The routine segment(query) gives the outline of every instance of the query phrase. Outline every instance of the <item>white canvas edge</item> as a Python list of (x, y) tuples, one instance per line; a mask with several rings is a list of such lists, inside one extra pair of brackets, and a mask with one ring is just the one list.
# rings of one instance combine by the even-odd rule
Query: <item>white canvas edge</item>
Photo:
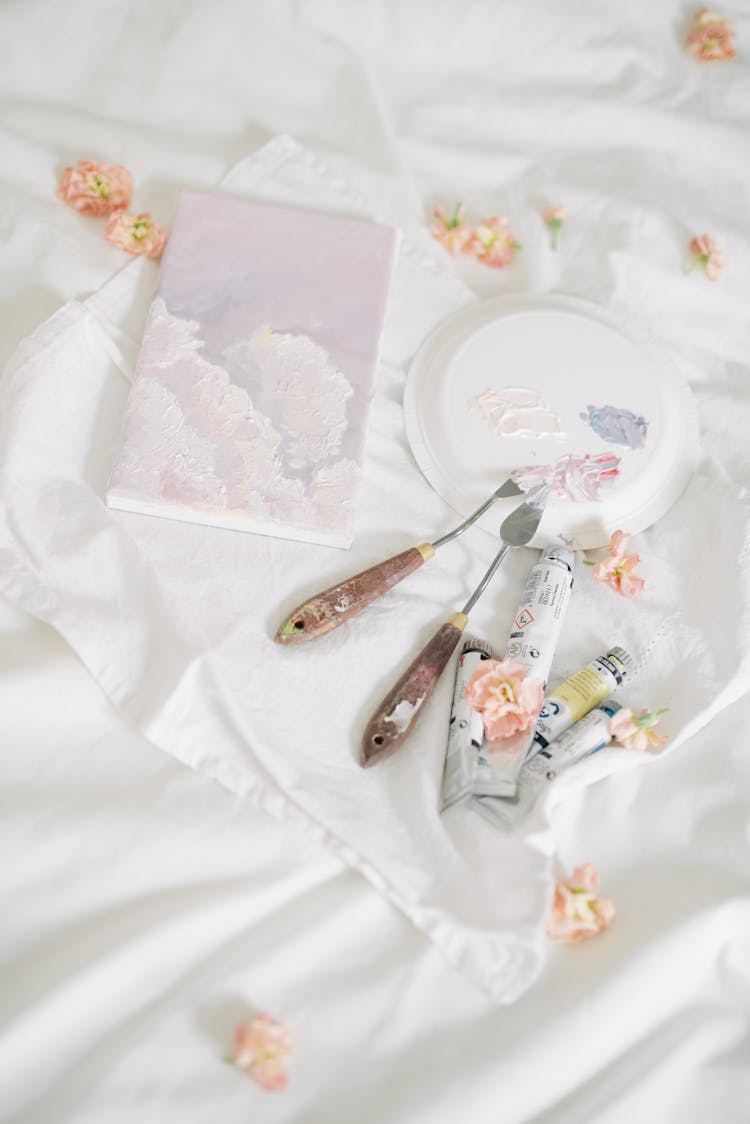
[(341, 535), (324, 536), (319, 532), (313, 532), (265, 522), (236, 514), (231, 515), (205, 511), (193, 511), (182, 506), (159, 503), (150, 504), (141, 500), (132, 500), (110, 491), (106, 493), (106, 504), (108, 508), (155, 517), (162, 517), (184, 522), (255, 534), (270, 536), (318, 545), (349, 549), (354, 538)]

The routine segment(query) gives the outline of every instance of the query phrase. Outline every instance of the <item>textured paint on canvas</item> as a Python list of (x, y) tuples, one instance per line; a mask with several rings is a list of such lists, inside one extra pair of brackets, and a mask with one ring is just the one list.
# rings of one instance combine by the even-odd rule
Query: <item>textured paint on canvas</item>
[(378, 349), (395, 247), (395, 232), (387, 227), (326, 215), (250, 203), (230, 197), (185, 192), (181, 199), (144, 336), (121, 442), (108, 493), (109, 503), (158, 511), (159, 505), (192, 519), (212, 514), (251, 531), (253, 520), (286, 536), (342, 542), (351, 540), (355, 492), (363, 454)]

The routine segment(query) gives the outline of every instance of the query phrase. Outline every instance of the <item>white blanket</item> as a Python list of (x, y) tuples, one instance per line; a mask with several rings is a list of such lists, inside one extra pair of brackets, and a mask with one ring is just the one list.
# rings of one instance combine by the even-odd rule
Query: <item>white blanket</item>
[[(402, 429), (399, 400), (405, 365), (423, 336), (447, 311), (472, 298), (448, 275), (422, 263), (407, 244), (400, 253), (387, 321), (357, 522), (357, 544), (344, 556), (334, 550), (105, 510), (101, 500), (137, 347), (125, 327), (144, 312), (136, 298), (153, 279), (135, 262), (87, 302), (70, 304), (22, 346), (4, 381), (5, 588), (63, 633), (113, 701), (150, 740), (284, 818), (304, 813), (312, 831), (360, 870), (497, 999), (512, 1002), (539, 970), (550, 891), (550, 838), (538, 833), (536, 816), (509, 836), (486, 824), (465, 804), (439, 817), (439, 796), (451, 686), (448, 674), (404, 750), (382, 767), (363, 772), (356, 761), (363, 723), (389, 680), (451, 606), (457, 607), (496, 549), (492, 540), (479, 531), (334, 636), (296, 649), (280, 649), (271, 639), (280, 617), (308, 593), (407, 545), (428, 518), (443, 524), (447, 516), (410, 459)], [(748, 683), (750, 646), (742, 635), (732, 647), (705, 627), (706, 614), (743, 617), (750, 605), (746, 558), (733, 581), (721, 580), (721, 559), (706, 557), (698, 570), (681, 561), (698, 546), (697, 526), (738, 555), (747, 530), (746, 508), (737, 493), (706, 466), (662, 524), (647, 534), (648, 593), (629, 605), (581, 573), (572, 603), (555, 679), (619, 642), (636, 655), (639, 680), (626, 694), (640, 704), (669, 705), (675, 746), (740, 694)], [(233, 170), (222, 187), (273, 200), (342, 207), (348, 199), (295, 143), (282, 137)], [(514, 558), (472, 619), (498, 645), (519, 600), (520, 576), (534, 552)], [(648, 758), (610, 750), (564, 779), (566, 786)], [(676, 664), (676, 653), (695, 653), (691, 668)], [(64, 407), (54, 391), (65, 380)]]
[[(284, 818), (304, 813), (310, 829), (346, 857), (500, 999), (513, 999), (529, 982), (539, 962), (540, 928), (549, 895), (548, 875), (537, 853), (487, 826), (473, 813), (441, 820), (438, 810), (450, 684), (420, 724), (414, 744), (386, 767), (363, 772), (356, 759), (363, 721), (394, 666), (404, 662), (437, 612), (462, 594), (462, 573), (482, 566), (489, 544), (475, 562), (464, 544), (336, 636), (296, 649), (280, 649), (271, 640), (279, 619), (304, 595), (399, 549), (427, 519), (442, 524), (447, 514), (408, 456), (399, 411), (404, 364), (430, 327), (472, 295), (449, 276), (420, 262), (407, 245), (401, 249), (388, 317), (357, 524), (357, 546), (348, 552), (110, 512), (102, 505), (102, 490), (121, 425), (123, 405), (138, 345), (123, 326), (145, 310), (134, 309), (139, 291), (154, 279), (135, 262), (85, 304), (69, 304), (22, 347), (5, 380), (7, 515), (4, 549), (6, 589), (59, 628), (116, 704), (149, 739)], [(347, 202), (306, 153), (282, 138), (233, 171), (222, 186), (278, 201), (339, 206)], [(62, 412), (54, 390), (64, 376), (67, 405)]]
[[(482, 1030), (504, 1056), (502, 1092), (507, 1120), (528, 1119), (558, 1103), (555, 1119), (621, 1119), (606, 1099), (619, 1093), (623, 1120), (639, 1099), (623, 1092), (652, 1057), (681, 1073), (700, 1057), (707, 1069), (691, 1088), (653, 1073), (640, 1102), (662, 1118), (700, 1119), (701, 1107), (729, 1119), (742, 1085), (732, 1078), (745, 1029), (730, 1013), (748, 993), (741, 948), (747, 933), (747, 884), (736, 850), (743, 836), (747, 767), (729, 743), (742, 721), (742, 705), (719, 712), (746, 687), (747, 590), (742, 569), (748, 463), (741, 411), (747, 411), (745, 286), (749, 254), (742, 235), (742, 91), (739, 67), (700, 71), (679, 52), (680, 13), (645, 6), (612, 38), (612, 10), (574, 20), (546, 6), (535, 19), (518, 8), (448, 7), (439, 13), (374, 5), (359, 12), (337, 4), (302, 5), (296, 25), (269, 14), (237, 28), (226, 12), (164, 6), (136, 45), (123, 8), (121, 27), (98, 24), (84, 4), (66, 6), (64, 28), (52, 6), (38, 3), (39, 27), (25, 27), (15, 10), (6, 13), (7, 40), (47, 43), (38, 66), (8, 71), (4, 117), (6, 216), (27, 215), (11, 254), (7, 288), (20, 315), (4, 333), (5, 346), (64, 294), (98, 284), (116, 260), (96, 229), (52, 202), (56, 137), (67, 137), (63, 163), (93, 152), (149, 168), (154, 181), (141, 186), (150, 206), (166, 220), (171, 189), (159, 176), (209, 187), (230, 158), (278, 127), (292, 128), (322, 148), (347, 151), (333, 160), (375, 198), (384, 214), (418, 234), (425, 199), (465, 195), (476, 211), (510, 210), (525, 249), (516, 266), (502, 276), (467, 265), (460, 268), (477, 293), (556, 286), (604, 301), (651, 331), (681, 357), (699, 394), (707, 460), (689, 498), (692, 508), (640, 542), (650, 597), (627, 609), (633, 641), (643, 646), (665, 619), (632, 701), (669, 705), (675, 751), (657, 768), (618, 777), (566, 802), (554, 815), (558, 851), (566, 866), (593, 857), (620, 912), (614, 930), (575, 961), (560, 959), (518, 1010), (515, 1030), (481, 1015), (433, 965), (418, 1001), (399, 1005), (399, 973), (374, 960), (391, 1002), (403, 1013), (440, 1009), (427, 993), (445, 993), (467, 1016), (457, 1036), (472, 1054), (426, 1090), (407, 1064), (426, 1025), (418, 1019), (406, 1040), (389, 1041), (393, 1064), (377, 1066), (380, 1079), (421, 1095), (372, 1101), (372, 1119), (439, 1119), (446, 1107), (497, 1121), (496, 1096), (447, 1097), (452, 1074), (470, 1073), (478, 1094), (495, 1070)], [(11, 503), (10, 561), (17, 571), (7, 591), (39, 616), (52, 620), (80, 650), (76, 627), (112, 619), (86, 588), (85, 612), (73, 620), (48, 567), (60, 576), (69, 517), (87, 518), (84, 492), (52, 480), (43, 497), (22, 491), (57, 463), (72, 429), (93, 449), (87, 426), (114, 434), (113, 418), (66, 413), (59, 378), (38, 399), (40, 418), (6, 414), (8, 448), (25, 444), (22, 476), (5, 477), (4, 490)], [(396, 594), (399, 609), (419, 612), (420, 639), (410, 623), (375, 654), (382, 679), (370, 684), (370, 703), (389, 673), (428, 632), (444, 600), (469, 586), (491, 549), (479, 535), (430, 578), (427, 570)], [(451, 887), (434, 901), (415, 873), (420, 848), (412, 846), (399, 878), (411, 897), (401, 903), (440, 940), (446, 904), (464, 950), (493, 946), (477, 929), (498, 904), (481, 902), (482, 918), (471, 918)], [(600, 598), (595, 615), (578, 608), (585, 632), (561, 651), (561, 674), (608, 641), (626, 606)], [(728, 245), (729, 269), (718, 285), (680, 274), (685, 242), (707, 228)], [(402, 510), (386, 540), (373, 522), (367, 561), (413, 539), (415, 518), (446, 527), (451, 520), (421, 482), (423, 503)], [(557, 1036), (586, 1043), (587, 1061), (557, 1058), (544, 1093), (534, 1082), (541, 1012), (548, 1020), (547, 1057)], [(577, 218), (557, 259), (550, 256), (534, 207), (551, 198), (567, 202)], [(499, 615), (526, 564), (519, 561), (496, 588), (477, 624), (501, 637)], [(63, 957), (35, 987), (19, 991), (18, 1010), (71, 977)], [(291, 566), (275, 594), (288, 606), (335, 571), (291, 582)], [(642, 978), (650, 982), (648, 1010), (628, 1024), (622, 1006)], [(79, 800), (81, 848), (103, 837)], [(43, 1039), (43, 1006), (20, 1050), (33, 1074), (34, 1032)], [(590, 1018), (573, 1013), (574, 995), (589, 986), (597, 996)], [(28, 403), (31, 384), (18, 365), (6, 392)], [(139, 718), (156, 734), (162, 680)], [(430, 1039), (439, 1056), (456, 1057), (457, 1035)], [(85, 468), (100, 488), (106, 475), (107, 449)], [(84, 1008), (81, 1042), (95, 1041), (96, 1018)], [(62, 109), (34, 101), (42, 89), (51, 99), (59, 86), (66, 92)], [(403, 972), (417, 972), (415, 955), (399, 936)], [(28, 538), (44, 497), (45, 539)], [(529, 924), (537, 954), (542, 885)], [(479, 977), (484, 966), (459, 948), (452, 954)], [(435, 730), (444, 726), (446, 697), (433, 701)], [(398, 372), (385, 370), (394, 417)], [(723, 1056), (721, 1089), (712, 1078), (710, 1058)], [(374, 1032), (377, 1004), (367, 1003), (362, 1022)], [(34, 882), (32, 839), (25, 838), (29, 885)], [(109, 358), (129, 368), (127, 340)], [(118, 701), (128, 693), (127, 681), (106, 684)], [(318, 993), (311, 1003), (346, 1020), (344, 1006), (326, 1008)], [(42, 932), (42, 920), (19, 927), (32, 940)], [(125, 333), (137, 340), (142, 303)], [(335, 574), (348, 573), (354, 556), (340, 556)], [(242, 137), (249, 104), (258, 124)], [(145, 1079), (150, 1067), (142, 1061), (129, 1080)], [(110, 82), (95, 79), (97, 52)], [(47, 289), (24, 294), (25, 276)], [(186, 561), (176, 530), (169, 549)], [(407, 457), (387, 422), (382, 433)], [(91, 333), (94, 352), (102, 343), (101, 323)], [(72, 382), (79, 370), (60, 367), (59, 377)], [(312, 1098), (296, 1118), (313, 1120)], [(209, 82), (186, 81), (205, 66)], [(174, 1090), (181, 1069), (159, 1087)], [(281, 767), (276, 759), (263, 763), (269, 776)], [(263, 997), (270, 1005), (282, 990), (272, 987)], [(273, 1109), (291, 1120), (297, 1107)], [(370, 634), (347, 637), (347, 650)]]

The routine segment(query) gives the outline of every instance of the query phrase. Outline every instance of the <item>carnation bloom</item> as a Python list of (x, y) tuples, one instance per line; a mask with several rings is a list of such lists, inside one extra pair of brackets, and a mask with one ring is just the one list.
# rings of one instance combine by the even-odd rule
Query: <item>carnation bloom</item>
[(727, 61), (736, 57), (732, 41), (735, 32), (729, 20), (708, 9), (701, 9), (696, 15), (686, 43), (687, 53), (696, 60), (700, 62)]
[(643, 709), (637, 715), (629, 708), (621, 708), (610, 719), (609, 727), (615, 744), (621, 747), (650, 752), (659, 749), (669, 742), (669, 738), (655, 733), (654, 728), (659, 722), (662, 714), (666, 713), (666, 707), (654, 712)]
[(494, 268), (502, 268), (512, 263), (514, 251), (520, 248), (520, 244), (516, 242), (515, 237), (509, 226), (509, 219), (505, 216), (496, 216), (482, 220), (474, 230), (474, 236), (473, 251), (480, 262)]
[(709, 280), (716, 281), (725, 265), (724, 252), (713, 240), (709, 235), (705, 234), (692, 239), (688, 247), (689, 251), (693, 258), (695, 263), (701, 266)]
[(94, 216), (105, 216), (124, 209), (128, 206), (133, 192), (133, 181), (131, 173), (124, 166), (106, 163), (100, 164), (90, 161), (81, 160), (73, 167), (66, 167), (63, 172), (58, 191), (58, 198), (67, 203), (83, 214)]
[(536, 723), (543, 701), (543, 683), (537, 678), (528, 676), (525, 668), (515, 661), (490, 659), (482, 662), (472, 675), (465, 689), (465, 698), (473, 708), (481, 714), (487, 737), (493, 741), (501, 741), (515, 734), (530, 731)]
[(567, 208), (563, 205), (547, 206), (542, 209), (541, 214), (544, 222), (549, 229), (551, 234), (551, 246), (553, 250), (557, 250), (557, 240), (558, 234), (567, 218)]
[(473, 245), (473, 233), (470, 227), (465, 224), (464, 219), (465, 208), (462, 203), (458, 203), (455, 208), (453, 214), (449, 217), (441, 206), (437, 206), (433, 212), (434, 221), (430, 228), (434, 237), (454, 256), (463, 252), (471, 252)]
[(156, 259), (162, 254), (167, 238), (167, 232), (155, 223), (147, 212), (136, 216), (119, 213), (110, 218), (106, 228), (106, 238), (115, 245), (131, 254), (144, 255)]
[(568, 881), (556, 883), (550, 912), (546, 924), (546, 932), (552, 939), (571, 944), (575, 944), (598, 935), (606, 929), (614, 918), (615, 910), (611, 901), (596, 896), (598, 876), (592, 864), (588, 862), (576, 868)]
[(256, 1016), (236, 1028), (234, 1052), (230, 1062), (245, 1071), (263, 1088), (270, 1091), (281, 1091), (287, 1086), (287, 1064), (293, 1045), (291, 1033), (281, 1023), (264, 1013)]
[(629, 555), (625, 553), (630, 536), (619, 530), (612, 534), (609, 545), (609, 558), (595, 565), (592, 572), (595, 579), (611, 586), (615, 591), (628, 598), (634, 597), (645, 585), (644, 580), (636, 576), (633, 571), (640, 561), (640, 556), (636, 554)]

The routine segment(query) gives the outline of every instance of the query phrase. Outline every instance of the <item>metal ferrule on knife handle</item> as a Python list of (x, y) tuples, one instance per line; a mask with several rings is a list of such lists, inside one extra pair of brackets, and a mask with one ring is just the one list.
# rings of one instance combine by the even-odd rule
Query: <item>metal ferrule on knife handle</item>
[(430, 559), (435, 552), (431, 543), (424, 543), (394, 556), (319, 593), (296, 608), (281, 624), (275, 637), (276, 642), (286, 644), (315, 639), (329, 633), (355, 616), (362, 610)]
[(441, 626), (379, 706), (368, 723), (361, 745), (360, 764), (364, 767), (369, 767), (393, 753), (406, 739), (446, 666), (467, 624), (467, 617), (462, 613), (456, 613)]

